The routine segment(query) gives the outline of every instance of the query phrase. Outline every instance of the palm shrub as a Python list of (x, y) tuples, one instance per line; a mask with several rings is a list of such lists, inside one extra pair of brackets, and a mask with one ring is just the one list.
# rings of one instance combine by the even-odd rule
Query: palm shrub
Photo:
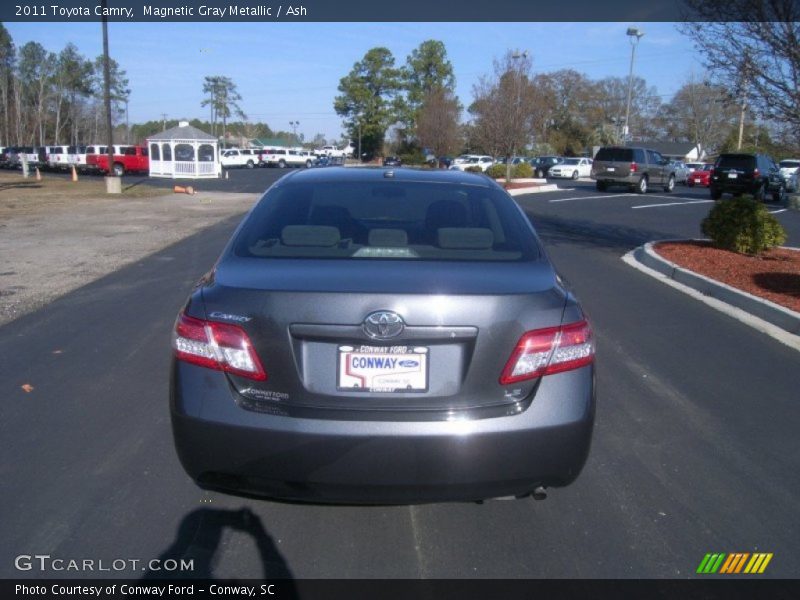
[(711, 239), (717, 247), (744, 254), (756, 255), (770, 248), (781, 245), (786, 239), (786, 232), (778, 221), (766, 208), (763, 204), (756, 201), (750, 196), (743, 196), (732, 200), (718, 201), (701, 224), (702, 232)]
[(531, 178), (533, 175), (533, 169), (531, 165), (527, 162), (520, 162), (514, 166), (512, 173), (512, 178)]

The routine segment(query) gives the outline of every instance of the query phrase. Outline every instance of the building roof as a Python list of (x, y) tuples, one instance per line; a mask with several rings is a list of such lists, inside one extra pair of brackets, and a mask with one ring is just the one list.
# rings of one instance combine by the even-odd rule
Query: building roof
[(217, 141), (216, 137), (188, 124), (187, 122), (182, 122), (179, 126), (171, 128), (162, 132), (147, 137), (148, 140), (200, 140)]
[(682, 157), (686, 156), (691, 152), (696, 149), (696, 144), (689, 142), (678, 142), (643, 140), (645, 141), (631, 141), (624, 144), (628, 147), (642, 147), (654, 150), (665, 156), (677, 156)]
[(255, 138), (250, 140), (250, 144), (254, 146), (265, 147), (290, 147), (291, 145), (287, 140), (279, 138)]

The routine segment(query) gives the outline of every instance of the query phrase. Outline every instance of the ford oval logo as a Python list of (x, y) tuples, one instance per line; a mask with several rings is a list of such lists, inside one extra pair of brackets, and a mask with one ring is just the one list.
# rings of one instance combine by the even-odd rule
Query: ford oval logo
[(370, 314), (365, 318), (363, 325), (363, 329), (368, 336), (374, 339), (386, 339), (398, 336), (404, 329), (405, 325), (403, 319), (396, 313), (389, 311), (378, 311)]

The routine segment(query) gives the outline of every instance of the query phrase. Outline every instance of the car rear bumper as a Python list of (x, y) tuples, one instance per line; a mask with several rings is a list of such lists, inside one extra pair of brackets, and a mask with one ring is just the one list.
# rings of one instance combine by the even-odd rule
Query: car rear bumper
[(594, 420), (594, 372), (592, 366), (543, 378), (531, 405), (517, 415), (483, 419), (439, 421), (363, 421), (296, 418), (253, 412), (240, 408), (225, 376), (178, 362), (173, 372), (171, 397), (173, 433), (177, 452), (186, 471), (201, 487), (283, 499), (330, 503), (382, 504), (477, 500), (495, 497), (528, 495), (538, 486), (565, 486), (578, 476), (588, 456)]

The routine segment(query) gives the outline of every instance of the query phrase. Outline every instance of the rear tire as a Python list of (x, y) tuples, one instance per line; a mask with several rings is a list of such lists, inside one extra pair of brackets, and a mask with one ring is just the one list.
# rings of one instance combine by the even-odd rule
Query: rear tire
[(674, 190), (675, 184), (675, 177), (671, 175), (670, 176), (667, 182), (664, 187), (664, 191), (668, 193), (672, 192)]
[(646, 176), (643, 176), (635, 186), (635, 190), (637, 194), (646, 194), (648, 189), (648, 181)]
[(313, 165), (312, 164), (311, 160), (307, 160), (305, 164), (306, 169), (307, 168), (309, 168)]
[(772, 198), (773, 198), (773, 202), (778, 203), (783, 203), (785, 199), (785, 191), (784, 186), (781, 186), (778, 190), (778, 191), (773, 193)]
[(753, 194), (755, 200), (759, 202), (765, 202), (766, 197), (765, 186), (763, 182), (759, 187)]
[(248, 169), (252, 169), (254, 168), (254, 164), (252, 160), (248, 160), (246, 166)]
[(572, 178), (573, 180), (577, 180), (579, 178), (579, 174), (577, 170), (572, 173)]
[(282, 158), (278, 163), (278, 168), (282, 168), (280, 169), (286, 168), (286, 163)]

